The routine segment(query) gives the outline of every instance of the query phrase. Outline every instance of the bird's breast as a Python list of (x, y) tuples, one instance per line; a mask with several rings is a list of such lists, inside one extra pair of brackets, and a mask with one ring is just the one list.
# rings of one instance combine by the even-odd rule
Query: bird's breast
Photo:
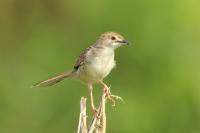
[(98, 76), (102, 78), (106, 77), (108, 75), (115, 65), (114, 56), (100, 56), (102, 57), (98, 57), (94, 58), (93, 62), (91, 64), (91, 68), (94, 72), (92, 73), (94, 73)]
[(89, 77), (93, 79), (94, 80), (101, 80), (107, 76), (115, 66), (114, 53), (114, 51), (110, 50), (110, 52), (108, 48), (108, 50), (100, 51), (99, 51), (96, 53), (88, 57), (87, 62), (85, 66), (85, 70), (88, 76)]

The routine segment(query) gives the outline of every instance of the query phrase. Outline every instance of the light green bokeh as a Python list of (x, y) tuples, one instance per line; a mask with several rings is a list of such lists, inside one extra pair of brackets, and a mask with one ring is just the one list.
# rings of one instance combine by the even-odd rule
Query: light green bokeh
[[(112, 86), (112, 93), (122, 96), (126, 102), (126, 104), (118, 102), (115, 108), (111, 107), (111, 103), (107, 103), (107, 133), (200, 133), (200, 38), (200, 2), (197, 0), (175, 0), (161, 1), (155, 0), (151, 1), (147, 0), (126, 0), (122, 1), (110, 0), (93, 1), (89, 0), (80, 1), (74, 0), (59, 0), (55, 1), (39, 0), (2, 0), (0, 4), (0, 106), (0, 133), (71, 133), (76, 131), (78, 122), (79, 110), (79, 101), (81, 96), (89, 96), (85, 85), (75, 80), (67, 80), (57, 85), (50, 88), (29, 88), (34, 82), (64, 71), (72, 68), (75, 61), (80, 52), (94, 42), (100, 34), (106, 31), (115, 31), (119, 32), (132, 43), (132, 45), (118, 49), (116, 53), (117, 66), (105, 80), (105, 82)], [(99, 86), (95, 86), (94, 94), (96, 98), (95, 104), (99, 98), (101, 90)]]

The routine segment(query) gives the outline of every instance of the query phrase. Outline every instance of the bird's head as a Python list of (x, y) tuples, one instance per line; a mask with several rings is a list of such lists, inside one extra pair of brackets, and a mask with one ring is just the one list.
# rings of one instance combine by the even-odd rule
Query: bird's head
[(115, 49), (119, 47), (124, 45), (128, 45), (129, 44), (128, 41), (125, 40), (123, 36), (116, 32), (105, 32), (107, 33), (103, 33), (99, 38), (97, 42), (97, 43), (106, 47), (114, 48)]

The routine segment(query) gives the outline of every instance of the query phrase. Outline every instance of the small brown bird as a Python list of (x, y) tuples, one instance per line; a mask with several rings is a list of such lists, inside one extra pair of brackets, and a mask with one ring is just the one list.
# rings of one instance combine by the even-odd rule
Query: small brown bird
[(114, 32), (107, 32), (102, 34), (94, 44), (87, 48), (81, 53), (74, 66), (72, 70), (70, 71), (65, 72), (53, 77), (35, 84), (34, 86), (43, 87), (47, 86), (51, 86), (61, 81), (66, 78), (70, 78), (73, 77), (78, 78), (87, 84), (89, 91), (90, 91), (91, 103), (92, 110), (94, 111), (96, 110), (93, 101), (93, 96), (92, 92), (93, 86), (91, 86), (95, 83), (101, 84), (105, 92), (106, 92), (110, 100), (111, 99), (112, 100), (111, 96), (115, 96), (111, 94), (109, 88), (103, 81), (103, 80), (111, 71), (115, 66), (114, 54), (114, 50), (119, 47), (125, 45), (129, 44), (124, 38), (123, 36), (118, 33)]

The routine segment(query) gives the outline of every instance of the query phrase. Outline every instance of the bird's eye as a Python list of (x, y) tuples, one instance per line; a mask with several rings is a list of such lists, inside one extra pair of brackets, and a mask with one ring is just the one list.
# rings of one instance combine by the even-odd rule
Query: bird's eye
[(117, 38), (113, 36), (112, 35), (111, 40), (115, 40)]

